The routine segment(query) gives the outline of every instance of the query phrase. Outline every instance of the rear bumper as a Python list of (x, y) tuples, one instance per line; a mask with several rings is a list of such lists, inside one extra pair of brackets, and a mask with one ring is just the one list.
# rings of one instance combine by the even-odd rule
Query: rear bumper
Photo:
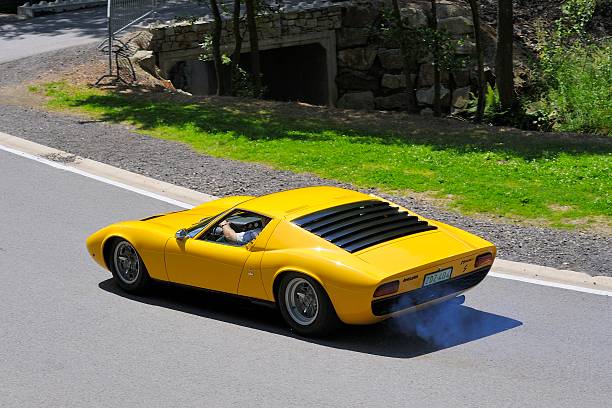
[(374, 316), (382, 316), (402, 311), (451, 295), (460, 293), (480, 283), (486, 276), (491, 268), (491, 265), (480, 269), (443, 282), (382, 299), (372, 301), (371, 308)]

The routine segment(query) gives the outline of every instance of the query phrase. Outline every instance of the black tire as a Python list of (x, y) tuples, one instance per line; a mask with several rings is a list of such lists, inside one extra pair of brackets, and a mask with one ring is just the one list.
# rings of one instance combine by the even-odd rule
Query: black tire
[[(276, 295), (281, 315), (292, 330), (301, 335), (312, 337), (319, 337), (331, 334), (340, 327), (340, 321), (330, 300), (324, 289), (317, 281), (306, 275), (294, 272), (292, 272), (283, 276)], [(296, 293), (296, 285), (309, 290), (308, 287), (312, 289), (317, 302), (316, 313), (312, 316), (312, 310), (304, 314), (300, 311), (297, 311), (296, 305), (292, 305), (299, 297), (300, 293)], [(294, 301), (290, 299), (292, 292), (294, 295)]]
[[(125, 291), (131, 293), (137, 293), (141, 292), (147, 287), (151, 280), (147, 270), (142, 259), (132, 244), (123, 239), (119, 239), (114, 242), (107, 261), (111, 272), (116, 283)], [(121, 251), (130, 251), (131, 263), (136, 262), (137, 266), (135, 271), (131, 271), (133, 274), (126, 274), (125, 267), (126, 263), (122, 263), (121, 256)]]

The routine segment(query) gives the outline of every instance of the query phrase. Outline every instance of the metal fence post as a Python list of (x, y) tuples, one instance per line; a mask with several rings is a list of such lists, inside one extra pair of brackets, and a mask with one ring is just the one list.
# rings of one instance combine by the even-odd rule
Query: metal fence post
[(108, 0), (107, 7), (107, 14), (108, 36), (108, 58), (109, 70), (108, 75), (112, 76), (112, 45), (113, 35), (111, 18), (112, 14), (112, 0)]
[(120, 78), (119, 65), (118, 59), (116, 62), (117, 68), (113, 70), (113, 54), (116, 53), (115, 59), (119, 58), (119, 54), (122, 54), (121, 58), (125, 58), (125, 52), (126, 45), (119, 40), (117, 47), (113, 48), (116, 41), (117, 34), (124, 31), (147, 18), (155, 12), (157, 8), (163, 5), (164, 0), (107, 0), (107, 38), (97, 47), (103, 51), (103, 46), (106, 41), (108, 48), (108, 73), (99, 78), (96, 82), (97, 86), (103, 79), (110, 78), (119, 81), (126, 82)]

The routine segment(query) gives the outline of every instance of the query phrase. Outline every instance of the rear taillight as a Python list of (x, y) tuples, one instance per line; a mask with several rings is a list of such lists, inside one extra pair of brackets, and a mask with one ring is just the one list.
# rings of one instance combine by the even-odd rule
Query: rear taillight
[(380, 285), (374, 292), (374, 297), (378, 297), (387, 295), (392, 294), (397, 292), (399, 288), (399, 280), (394, 281), (390, 282)]
[(490, 253), (486, 253), (476, 257), (475, 264), (475, 268), (481, 267), (482, 266), (489, 265), (493, 263), (493, 255)]

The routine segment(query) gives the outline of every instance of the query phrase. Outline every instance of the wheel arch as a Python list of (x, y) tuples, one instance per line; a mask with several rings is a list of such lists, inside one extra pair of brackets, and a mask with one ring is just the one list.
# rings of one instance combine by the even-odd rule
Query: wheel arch
[(114, 234), (109, 236), (103, 241), (102, 246), (102, 251), (103, 259), (107, 269), (110, 270), (110, 262), (111, 262), (110, 258), (112, 254), (112, 250), (116, 242), (121, 240), (125, 240), (131, 244), (130, 240), (123, 236), (118, 234)]
[(300, 268), (289, 267), (287, 268), (283, 268), (278, 271), (277, 272), (274, 277), (272, 287), (274, 302), (278, 304), (277, 294), (283, 277), (290, 273), (296, 273), (305, 275), (315, 280), (322, 288), (331, 302), (331, 299), (328, 292), (320, 278), (315, 274)]

